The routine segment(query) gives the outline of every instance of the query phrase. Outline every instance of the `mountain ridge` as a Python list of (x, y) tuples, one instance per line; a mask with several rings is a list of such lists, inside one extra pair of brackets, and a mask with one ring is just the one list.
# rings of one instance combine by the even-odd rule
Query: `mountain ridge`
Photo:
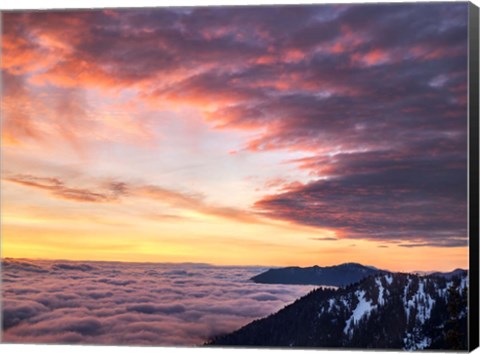
[(340, 286), (345, 286), (358, 281), (370, 275), (380, 273), (386, 271), (370, 266), (366, 266), (359, 263), (351, 262), (337, 265), (323, 267), (316, 265), (309, 267), (296, 267), (272, 268), (249, 279), (257, 283), (276, 284), (309, 285)]
[(435, 276), (422, 276), (406, 273), (384, 273), (367, 277), (361, 281), (339, 289), (317, 288), (274, 314), (254, 321), (234, 332), (212, 339), (207, 345), (234, 346), (331, 348), (366, 348), (411, 350), (426, 349), (444, 349), (465, 350), (467, 346), (467, 300), (468, 278), (466, 274), (449, 279)]

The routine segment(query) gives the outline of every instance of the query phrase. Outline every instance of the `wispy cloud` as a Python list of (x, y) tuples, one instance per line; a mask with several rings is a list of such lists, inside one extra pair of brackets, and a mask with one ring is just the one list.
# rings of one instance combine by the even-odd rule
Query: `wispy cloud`
[(465, 238), (459, 237), (450, 237), (452, 238), (442, 239), (437, 240), (439, 241), (428, 242), (424, 242), (399, 244), (398, 246), (401, 247), (411, 248), (422, 247), (466, 247), (469, 241)]
[[(56, 198), (74, 202), (91, 203), (119, 203), (122, 199), (135, 198), (145, 198), (171, 207), (195, 211), (204, 214), (249, 223), (256, 223), (263, 222), (255, 214), (247, 211), (224, 206), (211, 205), (205, 202), (203, 196), (198, 194), (186, 192), (182, 192), (154, 185), (146, 185), (114, 181), (93, 179), (90, 183), (90, 188), (78, 187), (71, 187), (64, 181), (55, 177), (47, 177), (17, 174), (12, 174), (3, 178), (5, 181), (32, 188), (43, 190)], [(163, 220), (182, 219), (177, 215), (149, 214), (145, 216), (154, 219)]]
[(311, 240), (320, 241), (337, 241), (340, 239), (333, 237), (314, 237), (316, 238), (311, 238)]
[(6, 181), (22, 185), (47, 191), (58, 198), (79, 202), (93, 202), (95, 203), (110, 202), (117, 200), (118, 196), (117, 190), (114, 186), (112, 190), (104, 192), (94, 192), (90, 190), (81, 188), (74, 188), (65, 186), (64, 182), (57, 178), (41, 177), (29, 175), (16, 175), (14, 176), (4, 178)]

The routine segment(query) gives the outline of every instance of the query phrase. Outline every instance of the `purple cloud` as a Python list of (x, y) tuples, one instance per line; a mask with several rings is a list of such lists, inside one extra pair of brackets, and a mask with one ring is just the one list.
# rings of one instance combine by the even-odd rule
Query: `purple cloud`
[[(31, 100), (27, 78), (42, 87), (113, 89), (131, 88), (140, 92), (137, 98), (154, 105), (188, 105), (197, 107), (207, 124), (217, 129), (234, 129), (253, 131), (243, 149), (252, 152), (282, 150), (310, 153), (311, 159), (290, 162), (316, 179), (302, 187), (293, 187), (259, 199), (255, 205), (262, 215), (308, 225), (335, 229), (344, 237), (405, 241), (449, 247), (466, 244), (455, 240), (466, 239), (467, 75), (468, 3), (426, 3), (421, 4), (376, 4), (354, 5), (183, 8), (61, 12), (57, 11), (4, 14), (4, 38), (14, 44), (4, 52), (6, 99), (17, 97), (19, 101)], [(43, 189), (60, 198), (88, 202), (104, 202), (115, 200), (127, 192), (121, 185), (94, 190), (66, 186), (60, 181), (17, 177), (12, 182)], [(32, 109), (12, 102), (9, 107), (20, 107), (5, 116), (5, 133), (17, 140), (42, 138), (32, 119)], [(144, 188), (143, 193), (180, 203), (193, 204), (205, 212), (232, 218), (239, 215), (242, 220), (255, 220), (252, 214), (243, 215), (237, 210), (215, 208), (199, 204), (197, 198), (157, 188)], [(68, 45), (70, 50), (53, 53), (38, 39), (40, 35)], [(81, 115), (81, 108), (58, 105), (64, 112), (74, 108)], [(76, 132), (67, 129), (63, 134), (71, 141)], [(42, 68), (33, 78), (26, 75), (35, 69)], [(84, 127), (85, 119), (70, 125)], [(72, 91), (62, 99), (70, 103), (69, 95), (79, 94)], [(32, 65), (32, 58), (43, 58)]]

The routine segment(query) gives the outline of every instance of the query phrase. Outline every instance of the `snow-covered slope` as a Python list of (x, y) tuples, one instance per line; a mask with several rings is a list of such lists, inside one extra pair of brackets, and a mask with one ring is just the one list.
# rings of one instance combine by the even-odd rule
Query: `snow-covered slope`
[(264, 319), (255, 321), (233, 333), (215, 339), (209, 344), (222, 345), (267, 346), (335, 347), (366, 348), (389, 348), (410, 350), (433, 349), (466, 349), (467, 296), (468, 274), (464, 272), (450, 279), (439, 277), (397, 273), (377, 274), (347, 287), (336, 290), (328, 289), (317, 289), (278, 312)]

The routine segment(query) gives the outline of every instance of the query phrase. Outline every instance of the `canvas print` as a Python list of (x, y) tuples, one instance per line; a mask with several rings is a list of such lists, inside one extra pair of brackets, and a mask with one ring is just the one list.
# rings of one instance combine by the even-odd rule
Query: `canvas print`
[(469, 19), (474, 6), (466, 2), (424, 3), (177, 7), (2, 12), (1, 265), (1, 339), (3, 343), (100, 344), (104, 345), (394, 349), (398, 350), (469, 350), (469, 306), (473, 279), (469, 279), (468, 157), (469, 143)]

